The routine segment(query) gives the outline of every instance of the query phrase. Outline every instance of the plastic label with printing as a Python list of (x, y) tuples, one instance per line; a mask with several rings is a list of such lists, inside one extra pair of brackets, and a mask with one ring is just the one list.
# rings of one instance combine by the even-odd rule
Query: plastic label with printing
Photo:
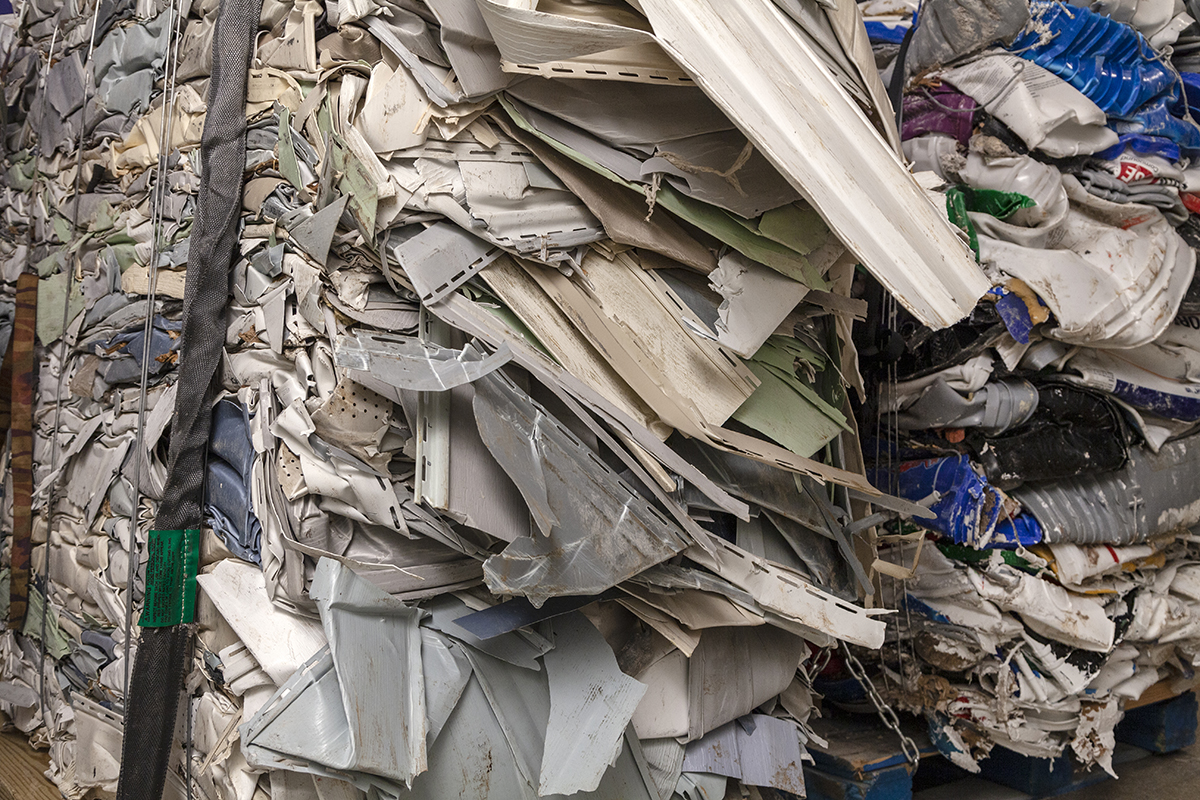
[(199, 554), (200, 531), (196, 529), (182, 530), (150, 530), (148, 546), (148, 561), (144, 604), (139, 623), (140, 627), (164, 627), (193, 621)]

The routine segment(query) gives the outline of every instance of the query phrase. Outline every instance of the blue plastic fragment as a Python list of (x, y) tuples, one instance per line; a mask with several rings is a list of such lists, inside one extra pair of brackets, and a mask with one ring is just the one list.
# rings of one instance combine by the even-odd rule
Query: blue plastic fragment
[(1009, 333), (1019, 344), (1029, 344), (1031, 332), (1034, 324), (1029, 313), (1028, 307), (1021, 297), (1000, 287), (994, 287), (988, 293), (996, 296), (995, 307)]
[(923, 526), (951, 539), (956, 543), (976, 547), (989, 540), (999, 521), (1003, 502), (1002, 494), (973, 468), (967, 455), (901, 463), (894, 477), (883, 471), (878, 471), (870, 477), (877, 486), (894, 487), (897, 495), (912, 501), (922, 500), (937, 491), (941, 498), (929, 508), (937, 517), (920, 521)]
[(1168, 108), (1168, 101), (1166, 97), (1158, 97), (1140, 107), (1131, 119), (1110, 119), (1110, 127), (1119, 134), (1136, 134), (1163, 137), (1177, 143), (1183, 153), (1190, 155), (1200, 152), (1200, 128), (1195, 123), (1173, 115)]
[(535, 608), (526, 597), (517, 597), (494, 606), (467, 614), (454, 620), (457, 625), (483, 640), (491, 639), (552, 618), (575, 611), (610, 595), (617, 596), (616, 589), (602, 595), (576, 596), (563, 596), (550, 598), (539, 608)]
[(220, 524), (215, 524), (213, 528), (233, 536), (235, 545), (248, 539), (249, 495), (242, 477), (232, 466), (218, 458), (211, 458), (208, 465), (206, 485), (206, 501), (209, 513), (220, 519)]
[(1194, 113), (1200, 113), (1200, 73), (1186, 72), (1181, 72), (1180, 76), (1183, 87), (1184, 95), (1187, 106)]
[(234, 555), (252, 563), (261, 564), (261, 525), (253, 511), (251, 497), (251, 470), (255, 454), (251, 441), (248, 416), (243, 407), (229, 400), (223, 400), (214, 406), (205, 489), (205, 498), (208, 521), (214, 531)]
[[(174, 362), (166, 357), (170, 353), (178, 350), (182, 342), (182, 336), (176, 335), (182, 328), (182, 321), (170, 320), (161, 316), (155, 316), (151, 330), (150, 364), (149, 371), (151, 375), (156, 375), (166, 366)], [(112, 337), (102, 348), (105, 353), (119, 352), (131, 355), (140, 368), (143, 355), (145, 333), (143, 324), (139, 323)]]
[[(1200, 395), (1170, 393), (1130, 383), (1116, 378), (1110, 393), (1137, 409), (1151, 412), (1160, 416), (1183, 421), (1200, 421)], [(1192, 387), (1180, 384), (1180, 392), (1185, 392)]]
[(911, 21), (888, 21), (866, 20), (865, 25), (869, 41), (873, 44), (901, 44), (907, 32), (911, 27)]
[(1184, 113), (1179, 75), (1154, 50), (1141, 34), (1130, 26), (1084, 8), (1036, 0), (1029, 7), (1034, 24), (1018, 35), (1009, 47), (1010, 51), (1041, 66), (1075, 87), (1110, 116), (1110, 126), (1120, 134), (1150, 134), (1169, 138), (1186, 151), (1200, 149), (1200, 130), (1193, 122), (1176, 116)]
[(952, 760), (955, 756), (966, 755), (971, 755), (955, 744), (945, 732), (944, 728), (949, 724), (949, 720), (943, 715), (933, 712), (926, 715), (929, 739), (936, 749), (945, 757)]
[(947, 624), (953, 624), (949, 617), (942, 613), (936, 610), (920, 599), (915, 597), (910, 594), (905, 594), (905, 610), (917, 613), (926, 618), (932, 621)]
[(250, 436), (246, 411), (239, 404), (226, 400), (214, 406), (212, 432), (210, 439), (210, 450), (232, 466), (240, 476), (248, 478), (255, 455)]
[(1027, 513), (1022, 513), (1014, 517), (1004, 519), (997, 523), (992, 539), (987, 548), (1011, 549), (1019, 545), (1024, 546), (1030, 546), (1041, 542), (1043, 534), (1040, 525), (1034, 517)]
[(1104, 160), (1112, 160), (1121, 156), (1128, 147), (1138, 154), (1159, 156), (1171, 162), (1177, 162), (1181, 160), (1182, 154), (1178, 145), (1169, 139), (1159, 136), (1134, 133), (1127, 133), (1119, 136), (1118, 144), (1094, 154), (1097, 159)]

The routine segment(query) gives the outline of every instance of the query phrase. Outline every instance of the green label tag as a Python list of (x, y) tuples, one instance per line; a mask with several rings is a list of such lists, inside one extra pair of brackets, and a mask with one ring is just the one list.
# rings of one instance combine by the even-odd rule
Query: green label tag
[(140, 627), (164, 627), (193, 621), (199, 555), (200, 529), (183, 530), (150, 530), (148, 546), (148, 560), (144, 604), (139, 623)]

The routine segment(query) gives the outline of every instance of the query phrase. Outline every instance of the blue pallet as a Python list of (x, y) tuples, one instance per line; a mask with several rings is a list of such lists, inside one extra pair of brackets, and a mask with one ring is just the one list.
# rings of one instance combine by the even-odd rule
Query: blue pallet
[(992, 750), (988, 758), (980, 760), (980, 777), (1035, 797), (1046, 797), (1060, 794), (1100, 782), (1109, 777), (1102, 769), (1086, 771), (1078, 767), (1070, 757), (1064, 755), (1057, 758), (1039, 758), (1022, 755), (997, 745)]
[(1196, 743), (1198, 703), (1195, 691), (1189, 691), (1175, 698), (1129, 710), (1115, 731), (1117, 740), (1160, 754), (1173, 752)]
[[(804, 766), (807, 797), (811, 800), (911, 800), (913, 771), (901, 750), (895, 733), (882, 727), (874, 715), (856, 715), (813, 720), (813, 729), (830, 743), (826, 749), (810, 744), (808, 749), (816, 764)], [(918, 742), (923, 755), (932, 755), (935, 751), (923, 732), (921, 723), (906, 719), (903, 724), (907, 733)]]
[(907, 764), (866, 772), (861, 781), (842, 775), (834, 775), (806, 765), (804, 771), (807, 800), (912, 800), (912, 775)]
[[(895, 734), (883, 728), (873, 717), (863, 715), (814, 720), (817, 733), (828, 740), (829, 748), (808, 747), (816, 764), (804, 766), (808, 800), (912, 800), (914, 775), (898, 745)], [(1196, 743), (1198, 702), (1194, 691), (1178, 697), (1129, 710), (1116, 729), (1117, 746), (1113, 761), (1117, 764), (1158, 753), (1169, 753)], [(1016, 790), (1032, 798), (1048, 798), (1096, 785), (1110, 779), (1099, 767), (1086, 771), (1069, 754), (1053, 759), (1028, 757), (998, 746), (980, 763), (982, 778)], [(909, 719), (904, 726), (919, 744), (924, 761), (916, 782), (930, 786), (953, 785), (956, 771), (947, 764)]]

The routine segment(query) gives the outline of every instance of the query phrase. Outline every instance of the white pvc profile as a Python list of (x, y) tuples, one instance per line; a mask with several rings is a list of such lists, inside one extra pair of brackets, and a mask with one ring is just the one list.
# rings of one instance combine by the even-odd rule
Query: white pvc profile
[(644, 0), (640, 4), (652, 24), (658, 41), (818, 212), (867, 269), (921, 321), (937, 329), (963, 319), (990, 285), (943, 210), (934, 208), (897, 155), (830, 74), (793, 24), (770, 0), (740, 0), (736, 4), (714, 0)]

